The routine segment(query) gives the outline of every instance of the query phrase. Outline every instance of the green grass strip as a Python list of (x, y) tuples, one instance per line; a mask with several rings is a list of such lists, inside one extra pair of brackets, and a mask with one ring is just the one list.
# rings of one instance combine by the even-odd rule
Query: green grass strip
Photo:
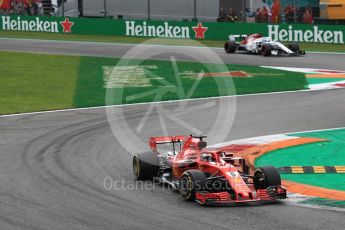
[(67, 56), (23, 53), (0, 52), (0, 114), (7, 114), (47, 110), (69, 108), (73, 108), (74, 95), (78, 73), (79, 61), (79, 57), (75, 56)]
[[(119, 63), (119, 59), (95, 57), (87, 57), (9, 52), (0, 52), (0, 93), (1, 99), (0, 114), (7, 114), (80, 107), (102, 106), (108, 104), (123, 104), (167, 100), (172, 100), (241, 94), (305, 89), (306, 81), (304, 75), (302, 74), (251, 66), (208, 64), (188, 62), (178, 62), (173, 65), (170, 61), (136, 60), (127, 60), (129, 63)], [(116, 86), (106, 90), (105, 69), (112, 68), (117, 65), (133, 67), (137, 66), (142, 67), (143, 74), (132, 72), (129, 83), (121, 86)], [(197, 78), (199, 71), (206, 73), (215, 73), (227, 71), (244, 71), (253, 76), (236, 78), (226, 77), (211, 77)], [(124, 80), (128, 81), (128, 76), (121, 79), (113, 79), (115, 84)], [(106, 97), (108, 92), (113, 95)], [(131, 71), (124, 71), (127, 75)], [(111, 99), (106, 102), (106, 98)]]

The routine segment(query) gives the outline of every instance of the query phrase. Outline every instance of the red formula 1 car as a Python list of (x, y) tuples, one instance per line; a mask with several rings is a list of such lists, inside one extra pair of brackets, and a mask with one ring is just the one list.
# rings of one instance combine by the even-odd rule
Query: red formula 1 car
[(286, 189), (281, 186), (281, 181), (280, 174), (273, 166), (261, 167), (251, 175), (244, 159), (240, 157), (234, 157), (232, 153), (218, 149), (206, 148), (208, 144), (203, 140), (206, 136), (179, 136), (151, 137), (149, 140), (151, 151), (137, 154), (133, 158), (133, 170), (134, 174), (138, 180), (148, 180), (157, 179), (162, 183), (167, 183), (171, 185), (173, 189), (177, 189), (185, 200), (190, 201), (196, 201), (202, 204), (224, 204), (264, 200), (286, 199)]

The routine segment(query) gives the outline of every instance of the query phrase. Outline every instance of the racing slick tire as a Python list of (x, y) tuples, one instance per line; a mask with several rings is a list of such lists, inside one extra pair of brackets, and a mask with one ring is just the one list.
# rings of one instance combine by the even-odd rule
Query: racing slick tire
[(299, 44), (297, 42), (293, 42), (291, 43), (287, 46), (291, 51), (293, 51), (295, 53), (299, 53), (300, 49)]
[(268, 44), (263, 44), (261, 50), (261, 54), (264, 56), (269, 56), (271, 55), (272, 47), (273, 49), (272, 45)]
[(197, 170), (186, 170), (182, 175), (180, 182), (179, 189), (180, 193), (184, 200), (189, 201), (194, 201), (195, 199), (195, 192), (199, 191), (203, 191), (206, 189), (206, 185), (207, 181), (206, 176), (203, 171)]
[(158, 176), (159, 166), (159, 162), (157, 157), (155, 153), (148, 151), (149, 152), (145, 152), (137, 154), (133, 157), (133, 172), (137, 180), (152, 180), (154, 176)]
[(237, 49), (237, 45), (238, 46), (236, 42), (232, 41), (227, 41), (224, 46), (225, 52), (228, 53), (235, 53)]
[(280, 186), (281, 184), (281, 178), (279, 173), (275, 167), (271, 166), (265, 166), (259, 168), (255, 171), (253, 179), (254, 183), (254, 186), (256, 190), (259, 189), (265, 189), (272, 186)]

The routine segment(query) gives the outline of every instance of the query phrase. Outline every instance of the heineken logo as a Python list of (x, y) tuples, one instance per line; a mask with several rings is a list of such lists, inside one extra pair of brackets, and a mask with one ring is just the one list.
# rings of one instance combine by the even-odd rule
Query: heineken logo
[(74, 22), (70, 22), (68, 18), (65, 18), (65, 20), (61, 22), (60, 23), (63, 28), (63, 32), (66, 33), (71, 33), (72, 31), (71, 29), (74, 24)]
[(60, 32), (60, 28), (62, 28), (62, 32), (67, 33), (71, 33), (72, 31), (72, 27), (74, 24), (74, 22), (70, 22), (68, 18), (65, 18), (64, 21), (59, 22), (55, 21), (45, 21), (38, 17), (29, 20), (25, 20), (20, 17), (18, 17), (14, 19), (9, 16), (3, 16), (1, 17), (2, 21), (2, 30), (21, 31), (42, 32), (47, 32), (56, 33)]
[(286, 41), (308, 42), (323, 43), (337, 43), (344, 44), (344, 36), (343, 31), (320, 30), (318, 26), (313, 26), (313, 29), (309, 30), (298, 30), (294, 29), (292, 25), (289, 26), (288, 29), (280, 29), (280, 25), (268, 25), (268, 36), (272, 38), (273, 40)]
[(205, 39), (205, 33), (208, 29), (208, 27), (203, 27), (202, 23), (200, 21), (196, 27), (192, 27), (192, 28), (195, 33), (195, 39)]
[(189, 27), (175, 26), (171, 26), (168, 22), (164, 22), (164, 24), (159, 26), (153, 25), (147, 25), (147, 22), (145, 21), (141, 23), (140, 24), (135, 21), (126, 21), (126, 36), (130, 36), (151, 37), (155, 37), (176, 38), (190, 38), (189, 29)]
[(197, 26), (191, 28), (188, 26), (184, 26), (172, 25), (167, 22), (162, 23), (164, 24), (158, 25), (153, 25), (149, 24), (145, 21), (141, 22), (133, 21), (125, 21), (126, 29), (126, 36), (150, 37), (154, 37), (175, 38), (191, 38), (190, 31), (194, 31), (196, 39), (205, 39), (205, 33), (208, 28), (203, 26), (201, 22), (198, 23)]

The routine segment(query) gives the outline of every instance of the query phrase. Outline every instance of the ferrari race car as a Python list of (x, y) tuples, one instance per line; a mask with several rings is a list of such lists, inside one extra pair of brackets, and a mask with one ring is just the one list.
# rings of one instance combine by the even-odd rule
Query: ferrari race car
[[(229, 41), (225, 42), (224, 48), (226, 53), (234, 53), (238, 51), (242, 51), (255, 54), (260, 54), (260, 53), (264, 56), (277, 55), (275, 56), (281, 55), (296, 56), (305, 54), (305, 51), (300, 50), (299, 43), (294, 42), (286, 46), (280, 42), (274, 41), (269, 37), (265, 37), (260, 33), (253, 33), (255, 34), (243, 35), (229, 35)], [(239, 42), (235, 41), (240, 38)]]
[(235, 157), (232, 153), (220, 148), (218, 149), (207, 148), (207, 144), (204, 140), (205, 136), (177, 136), (151, 137), (149, 140), (151, 151), (137, 154), (133, 157), (133, 172), (137, 180), (149, 180), (156, 179), (161, 183), (167, 183), (174, 189), (179, 191), (185, 201), (196, 201), (204, 205), (215, 204), (228, 204), (232, 203), (282, 199), (286, 199), (286, 189), (281, 186), (281, 180), (280, 175), (276, 169), (272, 166), (260, 167), (251, 176), (249, 167), (244, 159), (240, 157)]

